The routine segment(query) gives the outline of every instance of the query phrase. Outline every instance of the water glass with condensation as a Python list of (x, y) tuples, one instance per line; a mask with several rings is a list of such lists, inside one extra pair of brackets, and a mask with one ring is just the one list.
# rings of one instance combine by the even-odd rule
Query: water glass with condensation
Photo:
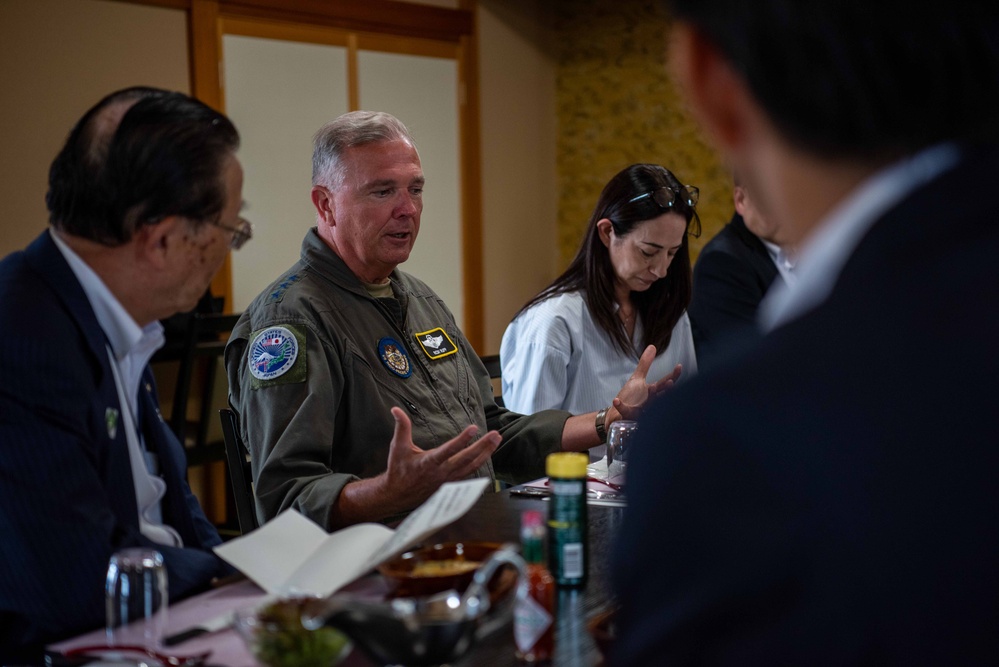
[(618, 420), (611, 424), (608, 433), (607, 455), (608, 463), (608, 472), (610, 477), (624, 476), (626, 471), (628, 454), (637, 434), (638, 422), (629, 420)]
[(113, 554), (108, 567), (105, 592), (106, 612), (106, 635), (109, 646), (137, 646), (153, 649), (159, 648), (166, 627), (168, 594), (167, 573), (162, 554), (153, 548), (125, 548)]

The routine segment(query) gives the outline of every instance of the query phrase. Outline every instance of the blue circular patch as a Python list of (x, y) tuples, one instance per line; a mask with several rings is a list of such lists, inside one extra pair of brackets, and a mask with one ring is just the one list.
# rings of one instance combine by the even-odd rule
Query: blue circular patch
[(249, 346), (248, 362), (251, 375), (259, 380), (268, 380), (276, 378), (291, 370), (297, 358), (299, 350), (298, 341), (293, 333), (287, 328), (278, 326), (268, 328), (258, 333)]
[(395, 374), (406, 379), (410, 376), (412, 371), (410, 362), (406, 354), (404, 346), (393, 338), (387, 337), (378, 340), (378, 353), (384, 365)]

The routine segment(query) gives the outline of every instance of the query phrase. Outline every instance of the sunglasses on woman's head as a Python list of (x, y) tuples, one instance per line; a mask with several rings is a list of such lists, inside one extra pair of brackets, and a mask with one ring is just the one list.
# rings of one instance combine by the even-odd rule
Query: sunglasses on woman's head
[(691, 207), (695, 206), (699, 197), (699, 190), (696, 186), (684, 185), (678, 191), (669, 186), (663, 186), (652, 191), (641, 194), (629, 200), (628, 203), (632, 203), (647, 198), (651, 197), (661, 208), (668, 209), (673, 207), (678, 198), (682, 196), (686, 203)]

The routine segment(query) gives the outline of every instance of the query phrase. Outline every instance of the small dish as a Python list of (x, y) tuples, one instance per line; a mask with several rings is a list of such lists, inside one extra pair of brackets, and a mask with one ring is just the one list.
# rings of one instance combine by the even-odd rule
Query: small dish
[(257, 661), (267, 667), (332, 667), (340, 663), (350, 651), (351, 643), (347, 636), (335, 628), (326, 627), (310, 630), (303, 626), (301, 620), (303, 607), (313, 598), (288, 598), (271, 603), (263, 607), (238, 610), (235, 615), (233, 625)]
[(379, 566), (378, 570), (393, 586), (392, 595), (399, 597), (414, 597), (430, 595), (452, 589), (459, 591), (465, 590), (482, 563), (501, 547), (499, 542), (451, 542), (433, 545), (405, 553)]

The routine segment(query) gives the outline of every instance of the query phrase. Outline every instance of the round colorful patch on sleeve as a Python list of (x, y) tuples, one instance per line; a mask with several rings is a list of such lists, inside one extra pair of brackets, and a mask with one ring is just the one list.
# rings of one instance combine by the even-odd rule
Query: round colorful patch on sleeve
[(251, 375), (258, 380), (263, 381), (272, 380), (289, 372), (294, 366), (299, 354), (299, 341), (293, 332), (284, 326), (274, 326), (262, 330), (256, 334), (249, 346), (248, 361)]
[(403, 345), (396, 340), (390, 337), (384, 337), (378, 341), (378, 353), (384, 365), (391, 371), (398, 376), (404, 378), (409, 378), (412, 372), (410, 361), (406, 353)]

